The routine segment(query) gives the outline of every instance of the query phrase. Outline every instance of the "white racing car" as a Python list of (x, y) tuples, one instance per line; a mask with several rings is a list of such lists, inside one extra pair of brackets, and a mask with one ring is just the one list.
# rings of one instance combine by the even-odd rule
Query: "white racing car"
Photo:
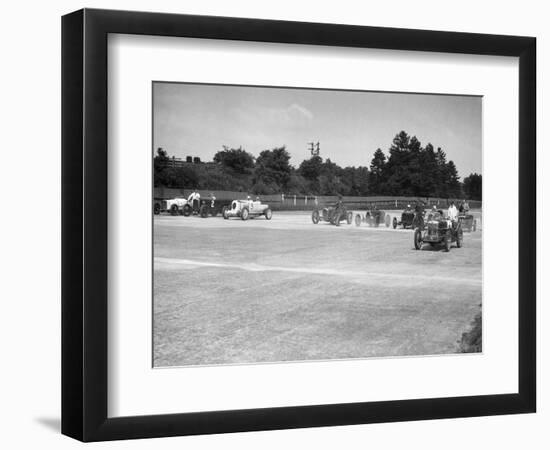
[(263, 216), (269, 221), (272, 217), (272, 211), (269, 206), (258, 201), (246, 200), (233, 200), (230, 207), (224, 207), (223, 212), (223, 218), (228, 219), (231, 217), (239, 217), (243, 220), (247, 220), (254, 217)]
[(172, 199), (164, 200), (163, 202), (164, 204), (162, 210), (170, 212), (171, 215), (183, 215), (187, 216), (191, 214), (191, 209), (190, 204), (188, 207), (188, 201), (184, 198), (174, 198)]

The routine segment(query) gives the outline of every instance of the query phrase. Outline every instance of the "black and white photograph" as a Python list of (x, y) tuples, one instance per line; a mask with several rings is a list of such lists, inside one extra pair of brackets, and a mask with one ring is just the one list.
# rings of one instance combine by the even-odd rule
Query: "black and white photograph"
[(153, 227), (153, 368), (247, 364), (471, 354), (482, 352), (482, 255), (483, 217), (482, 194), (483, 159), (482, 136), (483, 96), (212, 84), (154, 81), (152, 85)]

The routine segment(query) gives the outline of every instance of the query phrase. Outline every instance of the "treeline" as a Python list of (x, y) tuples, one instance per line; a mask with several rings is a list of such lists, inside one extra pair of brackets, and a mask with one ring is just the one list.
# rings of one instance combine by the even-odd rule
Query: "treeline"
[(417, 138), (402, 131), (394, 137), (387, 156), (380, 148), (376, 150), (369, 167), (363, 166), (341, 167), (329, 159), (324, 160), (318, 155), (305, 160), (296, 168), (290, 164), (290, 155), (284, 146), (262, 151), (257, 158), (243, 149), (224, 147), (214, 155), (213, 162), (207, 163), (173, 165), (165, 150), (158, 149), (154, 159), (154, 186), (219, 190), (236, 190), (261, 195), (281, 193), (303, 195), (344, 195), (348, 196), (393, 195), (450, 198), (465, 197), (481, 201), (481, 175), (471, 174), (461, 183), (454, 161), (447, 161), (444, 151), (429, 144), (423, 147)]

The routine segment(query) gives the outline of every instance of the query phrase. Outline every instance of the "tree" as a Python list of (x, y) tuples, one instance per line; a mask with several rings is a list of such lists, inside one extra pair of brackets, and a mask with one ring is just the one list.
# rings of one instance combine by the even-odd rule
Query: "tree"
[(418, 157), (419, 151), (421, 147), (420, 143), (416, 137), (410, 138), (406, 131), (400, 131), (394, 138), (390, 147), (388, 161), (385, 167), (385, 175), (386, 181), (384, 187), (385, 194), (394, 195), (415, 195), (414, 182), (414, 175), (417, 170), (414, 160), (414, 156)]
[(292, 168), (289, 163), (290, 155), (284, 146), (283, 147), (275, 148), (271, 150), (266, 150), (262, 151), (256, 161), (255, 179), (256, 183), (261, 182), (266, 185), (276, 185), (283, 191), (290, 179)]
[(370, 171), (368, 177), (368, 187), (370, 192), (377, 194), (383, 193), (384, 176), (385, 172), (386, 161), (386, 157), (382, 150), (379, 147), (375, 152), (371, 161), (370, 167)]
[(169, 158), (166, 151), (162, 148), (159, 147), (157, 150), (157, 154), (155, 155), (153, 160), (154, 176), (154, 186), (168, 186), (168, 175), (166, 171), (168, 164)]
[(464, 194), (468, 199), (482, 201), (482, 175), (475, 173), (471, 173), (470, 175), (464, 178), (463, 182), (463, 186)]
[(240, 147), (236, 149), (223, 146), (223, 150), (217, 152), (214, 156), (213, 161), (219, 163), (225, 168), (229, 168), (234, 171), (241, 174), (249, 174), (254, 167), (254, 157)]
[(462, 196), (462, 192), (461, 185), (459, 179), (458, 172), (454, 163), (451, 159), (447, 164), (446, 173), (447, 171), (447, 182), (448, 196), (452, 198), (457, 198)]
[(429, 197), (436, 196), (438, 177), (438, 172), (435, 152), (432, 144), (428, 143), (421, 153), (420, 158), (420, 170), (421, 176), (418, 181), (418, 195), (424, 197)]
[(319, 177), (321, 174), (323, 166), (323, 160), (319, 155), (315, 155), (310, 158), (303, 161), (300, 165), (298, 169), (298, 173), (307, 181), (307, 188), (309, 192), (315, 194), (319, 193)]

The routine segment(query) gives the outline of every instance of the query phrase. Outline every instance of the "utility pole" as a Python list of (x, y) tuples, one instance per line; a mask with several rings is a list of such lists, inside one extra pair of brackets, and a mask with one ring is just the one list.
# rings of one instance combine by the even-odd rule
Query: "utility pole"
[(312, 156), (319, 156), (320, 152), (320, 143), (318, 142), (310, 142), (308, 143), (310, 152)]

